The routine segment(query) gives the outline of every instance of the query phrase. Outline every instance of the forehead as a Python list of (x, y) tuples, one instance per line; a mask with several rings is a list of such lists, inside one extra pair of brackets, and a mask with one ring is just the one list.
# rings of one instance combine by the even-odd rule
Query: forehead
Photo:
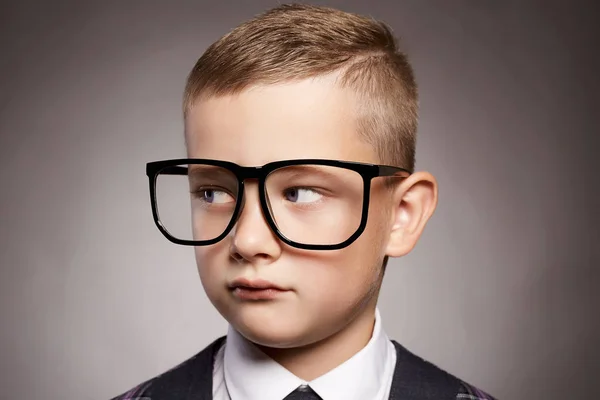
[(185, 124), (188, 146), (188, 158), (212, 158), (225, 160), (248, 166), (259, 165), (278, 160), (304, 158), (323, 158), (377, 163), (373, 147), (360, 138), (357, 129), (356, 113), (357, 105), (355, 97), (351, 91), (337, 87), (332, 76), (287, 83), (252, 87), (238, 94), (208, 98), (197, 102), (188, 113)]

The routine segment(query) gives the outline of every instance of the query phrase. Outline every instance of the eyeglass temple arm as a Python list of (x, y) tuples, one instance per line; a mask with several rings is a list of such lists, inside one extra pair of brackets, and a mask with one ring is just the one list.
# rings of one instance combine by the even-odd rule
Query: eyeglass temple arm
[(403, 168), (391, 166), (386, 166), (382, 165), (380, 166), (379, 167), (379, 176), (398, 177), (408, 177), (411, 173), (412, 172), (408, 170)]

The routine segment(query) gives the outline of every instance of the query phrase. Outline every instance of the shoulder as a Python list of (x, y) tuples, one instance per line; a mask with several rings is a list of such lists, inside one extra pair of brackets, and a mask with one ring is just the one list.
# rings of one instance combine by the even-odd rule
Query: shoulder
[(459, 378), (447, 372), (430, 362), (414, 354), (397, 342), (392, 341), (396, 349), (397, 357), (392, 386), (390, 399), (402, 399), (406, 398), (415, 399), (479, 400), (495, 400), (492, 396), (463, 381)]
[[(212, 392), (213, 364), (214, 358), (217, 352), (224, 342), (225, 337), (221, 337), (213, 342), (201, 351), (193, 356), (165, 372), (139, 384), (127, 391), (111, 399), (112, 400), (163, 400), (161, 399), (175, 400), (193, 398), (203, 399), (204, 398), (211, 398)], [(205, 397), (207, 393), (210, 397)]]

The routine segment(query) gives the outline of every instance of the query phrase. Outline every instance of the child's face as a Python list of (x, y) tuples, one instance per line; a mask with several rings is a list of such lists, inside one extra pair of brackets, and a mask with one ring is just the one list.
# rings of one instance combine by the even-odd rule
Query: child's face
[[(295, 347), (315, 342), (336, 333), (362, 312), (374, 309), (381, 280), (381, 266), (391, 227), (392, 196), (382, 185), (381, 179), (375, 179), (372, 183), (368, 221), (365, 231), (353, 244), (341, 250), (303, 250), (288, 246), (279, 240), (267, 225), (260, 208), (257, 181), (247, 181), (245, 187), (245, 206), (236, 225), (226, 238), (214, 245), (194, 247), (200, 276), (209, 299), (234, 328), (254, 342), (268, 347)], [(351, 93), (335, 87), (331, 77), (312, 80), (252, 88), (238, 95), (213, 98), (197, 103), (190, 111), (186, 120), (189, 157), (225, 160), (244, 166), (259, 166), (272, 161), (287, 159), (314, 158), (380, 163), (372, 146), (359, 139), (355, 118), (355, 101)], [(266, 280), (288, 290), (269, 300), (243, 300), (228, 287), (238, 278)]]

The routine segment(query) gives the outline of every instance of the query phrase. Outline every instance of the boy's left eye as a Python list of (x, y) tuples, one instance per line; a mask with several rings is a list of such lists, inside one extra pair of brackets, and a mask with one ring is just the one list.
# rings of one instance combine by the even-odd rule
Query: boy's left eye
[(322, 195), (313, 189), (309, 188), (293, 187), (295, 188), (290, 188), (285, 191), (284, 195), (287, 200), (291, 202), (302, 203), (308, 203), (317, 201), (321, 199)]

